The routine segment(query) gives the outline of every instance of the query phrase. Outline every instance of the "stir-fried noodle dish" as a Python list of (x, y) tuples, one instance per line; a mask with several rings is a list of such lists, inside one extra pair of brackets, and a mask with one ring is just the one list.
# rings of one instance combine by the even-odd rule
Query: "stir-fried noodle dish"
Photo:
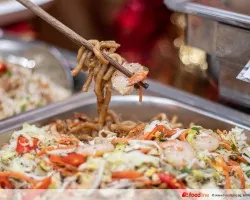
[(50, 79), (43, 75), (39, 73), (35, 73), (30, 69), (4, 62), (0, 60), (0, 120), (21, 113), (55, 102), (65, 99), (71, 95), (70, 91), (56, 84)]
[[(89, 78), (83, 89), (87, 90), (91, 81), (95, 80), (95, 91), (97, 96), (98, 118), (91, 118), (83, 113), (75, 113), (75, 117), (64, 120), (57, 120), (39, 128), (34, 125), (24, 124), (22, 129), (14, 132), (9, 143), (3, 146), (0, 151), (0, 187), (5, 188), (12, 188), (25, 189), (29, 188), (38, 189), (58, 188), (63, 189), (89, 189), (110, 188), (114, 189), (133, 188), (140, 188), (177, 189), (192, 188), (196, 189), (207, 188), (243, 189), (250, 188), (250, 148), (246, 141), (245, 131), (237, 127), (230, 130), (211, 130), (192, 124), (188, 127), (184, 127), (177, 120), (176, 116), (169, 120), (166, 113), (162, 113), (147, 122), (135, 121), (123, 121), (119, 115), (113, 111), (108, 109), (110, 98), (111, 86), (124, 94), (133, 89), (133, 84), (146, 78), (141, 75), (144, 69), (138, 64), (130, 64), (114, 53), (118, 45), (113, 42), (93, 42), (99, 54), (100, 50), (120, 59), (124, 66), (143, 69), (135, 74), (132, 80), (117, 72), (96, 54), (90, 53), (81, 47), (78, 57), (79, 65), (72, 73), (77, 74), (82, 69), (89, 70)], [(123, 82), (115, 81), (118, 76)]]

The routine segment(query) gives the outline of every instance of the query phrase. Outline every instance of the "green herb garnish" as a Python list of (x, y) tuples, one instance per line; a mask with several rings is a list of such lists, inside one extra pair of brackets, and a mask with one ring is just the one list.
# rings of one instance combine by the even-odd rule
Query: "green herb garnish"
[(249, 177), (250, 175), (250, 171), (249, 169), (246, 173), (246, 176)]
[(181, 171), (180, 169), (181, 173), (189, 173), (187, 174), (191, 173), (191, 169), (185, 168), (184, 167)]
[(5, 73), (8, 77), (11, 77), (12, 76), (12, 72), (8, 70), (6, 70)]
[(234, 144), (231, 145), (232, 150), (236, 150), (236, 145)]
[(216, 149), (219, 150), (225, 149), (221, 146), (220, 146)]
[(192, 127), (191, 129), (197, 131), (198, 133), (201, 128), (199, 127), (194, 127), (196, 126)]
[(25, 104), (24, 103), (21, 107), (21, 112), (25, 112), (27, 108), (27, 105)]
[(168, 139), (164, 138), (158, 138), (158, 141), (163, 142), (168, 141)]

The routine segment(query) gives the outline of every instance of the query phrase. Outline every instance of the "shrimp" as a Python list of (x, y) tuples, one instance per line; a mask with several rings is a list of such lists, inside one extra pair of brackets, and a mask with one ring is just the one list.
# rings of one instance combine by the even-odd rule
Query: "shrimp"
[(104, 154), (105, 153), (111, 152), (114, 151), (114, 146), (110, 143), (101, 143), (103, 144), (99, 144), (89, 145), (84, 147), (77, 150), (77, 153), (85, 154), (89, 156), (100, 156)]
[(133, 76), (128, 79), (128, 86), (134, 85), (135, 84), (146, 79), (147, 77), (148, 71), (139, 71), (135, 73), (134, 72)]
[(171, 140), (163, 143), (160, 145), (162, 146), (164, 150), (165, 160), (169, 163), (175, 167), (180, 169), (185, 167), (190, 163), (192, 162), (195, 157), (195, 152), (191, 145), (188, 142), (184, 141), (175, 140)]
[(207, 151), (211, 152), (215, 150), (219, 147), (220, 143), (220, 137), (215, 133), (211, 130), (204, 129), (200, 130), (199, 134), (196, 135), (192, 141), (192, 144), (193, 148), (199, 151), (200, 150), (209, 150)]
[(134, 73), (134, 76), (130, 77), (132, 78), (129, 78), (125, 75), (122, 73), (118, 71), (115, 71), (111, 78), (112, 86), (115, 90), (119, 92), (120, 94), (125, 95), (131, 94), (133, 92), (134, 88), (133, 84), (145, 79), (147, 75), (148, 71), (141, 65), (137, 63), (124, 63), (123, 66), (131, 72)]

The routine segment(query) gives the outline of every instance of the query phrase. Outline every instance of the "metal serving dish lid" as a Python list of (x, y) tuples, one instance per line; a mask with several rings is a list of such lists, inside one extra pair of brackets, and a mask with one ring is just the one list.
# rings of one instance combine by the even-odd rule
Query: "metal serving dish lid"
[(211, 0), (207, 1), (201, 0), (164, 0), (165, 4), (171, 9), (180, 12), (197, 15), (217, 21), (245, 28), (250, 28), (250, 11), (249, 9), (250, 5), (250, 1), (248, 0)]

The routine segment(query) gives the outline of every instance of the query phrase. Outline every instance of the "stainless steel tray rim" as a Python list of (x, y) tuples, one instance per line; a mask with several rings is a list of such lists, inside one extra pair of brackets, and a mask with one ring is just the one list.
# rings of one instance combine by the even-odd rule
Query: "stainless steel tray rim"
[[(250, 130), (250, 127), (245, 126), (219, 116), (212, 113), (213, 112), (209, 113), (207, 111), (191, 106), (169, 99), (161, 97), (147, 96), (145, 96), (144, 95), (142, 104), (145, 103), (152, 103), (160, 105), (165, 104), (167, 105), (172, 104), (170, 105), (181, 107), (188, 110), (191, 110), (202, 115), (204, 115), (218, 120), (223, 121), (228, 123), (233, 124), (237, 127), (240, 127), (247, 130)], [(111, 101), (118, 101), (118, 102), (122, 100), (124, 102), (134, 102), (141, 103), (139, 102), (138, 101), (138, 96), (134, 95), (129, 95), (131, 96), (113, 96)], [(93, 99), (91, 99), (87, 102), (89, 103), (93, 103)]]

